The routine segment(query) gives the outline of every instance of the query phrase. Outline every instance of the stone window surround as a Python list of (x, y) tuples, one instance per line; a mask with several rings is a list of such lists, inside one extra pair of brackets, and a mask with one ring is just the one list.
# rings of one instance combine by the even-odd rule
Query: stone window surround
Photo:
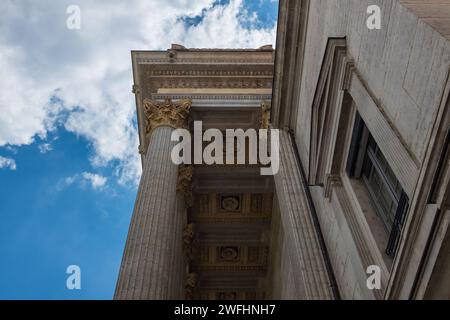
[(357, 106), (353, 101), (347, 108), (350, 115), (345, 120), (347, 123), (347, 131), (344, 139), (345, 143), (339, 146), (335, 146), (341, 150), (334, 150), (342, 156), (334, 160), (339, 163), (338, 170), (335, 174), (328, 174), (327, 181), (324, 189), (325, 197), (331, 202), (334, 207), (340, 208), (350, 229), (362, 264), (363, 272), (369, 265), (377, 265), (381, 268), (382, 274), (382, 290), (374, 292), (376, 298), (381, 299), (389, 277), (392, 264), (392, 259), (385, 254), (388, 238), (389, 236), (384, 227), (380, 218), (375, 211), (370, 202), (368, 192), (360, 181), (348, 177), (346, 170), (347, 159), (349, 152)]
[[(384, 252), (388, 236), (384, 230), (385, 237), (379, 230), (382, 225), (378, 226), (373, 223), (371, 212), (379, 219), (373, 209), (362, 201), (360, 192), (364, 188), (358, 188), (355, 181), (349, 179), (345, 170), (350, 144), (356, 109), (360, 114), (408, 196), (412, 198), (419, 173), (419, 166), (398, 133), (387, 118), (382, 108), (375, 100), (359, 75), (351, 58), (347, 55), (332, 62), (342, 64), (335, 69), (343, 72), (342, 76), (333, 78), (335, 82), (330, 90), (337, 92), (333, 97), (334, 101), (329, 102), (331, 107), (335, 107), (335, 111), (327, 114), (330, 118), (322, 122), (329, 125), (319, 135), (328, 135), (329, 146), (315, 151), (324, 152), (325, 156), (315, 155), (315, 159), (320, 159), (324, 162), (317, 167), (323, 168), (325, 177), (323, 184), (325, 197), (331, 202), (336, 201), (344, 213), (345, 219), (351, 230), (363, 268), (374, 264), (380, 266), (382, 270), (382, 291), (374, 294), (376, 298), (382, 298), (382, 292), (386, 289), (393, 261)], [(346, 39), (329, 39), (328, 49), (332, 47), (339, 48)], [(335, 54), (335, 50), (331, 50), (323, 57), (325, 61)]]
[[(390, 276), (390, 271), (393, 261), (385, 252), (389, 235), (383, 226), (381, 220), (368, 200), (367, 191), (364, 187), (360, 186), (360, 182), (349, 178), (345, 169), (351, 141), (355, 116), (358, 111), (363, 119), (392, 168), (407, 194), (411, 197), (414, 190), (414, 184), (407, 186), (412, 177), (417, 177), (419, 169), (415, 166), (413, 158), (408, 155), (407, 150), (400, 147), (396, 150), (392, 145), (400, 146), (402, 143), (395, 132), (391, 127), (379, 108), (371, 98), (368, 91), (359, 79), (355, 81), (356, 73), (354, 69), (348, 93), (353, 101), (351, 109), (350, 123), (348, 123), (348, 130), (346, 139), (346, 143), (343, 147), (343, 155), (340, 167), (340, 176), (342, 180), (342, 185), (351, 203), (354, 217), (357, 219), (362, 232), (365, 237), (375, 263), (380, 266), (387, 277)], [(402, 173), (399, 174), (399, 164), (391, 161), (397, 158), (408, 159), (403, 162), (406, 168), (409, 165), (411, 169), (410, 176), (406, 176)], [(363, 96), (365, 100), (369, 99), (374, 103), (364, 104), (358, 104), (355, 100), (355, 96)], [(395, 149), (399, 154), (391, 154)], [(378, 119), (371, 121), (370, 120), (378, 117)], [(379, 117), (381, 114), (383, 118)]]
[(360, 225), (364, 225), (363, 230), (370, 230), (370, 234), (365, 233), (371, 243), (375, 244), (377, 251), (375, 254), (380, 262), (380, 255), (385, 265), (381, 267), (390, 274), (390, 270), (392, 266), (393, 259), (385, 254), (386, 243), (389, 236), (385, 231), (381, 223), (376, 223), (380, 219), (371, 204), (365, 203), (362, 199), (367, 198), (362, 192), (368, 192), (359, 186), (357, 181), (349, 178), (346, 171), (346, 167), (356, 114), (358, 112), (381, 150), (409, 198), (412, 197), (419, 173), (419, 168), (399, 137), (398, 133), (392, 128), (381, 107), (377, 105), (355, 69), (353, 69), (347, 93), (352, 100), (350, 122), (346, 124), (349, 129), (347, 132), (346, 143), (343, 149), (343, 155), (339, 174), (342, 180), (342, 184), (353, 205), (354, 214), (365, 219), (360, 219)]
[[(378, 207), (378, 202), (383, 200), (377, 199), (375, 194), (372, 194), (370, 182), (365, 178), (363, 173), (366, 159), (368, 158), (369, 140), (371, 135), (366, 125), (362, 122), (363, 129), (364, 131), (360, 133), (353, 130), (351, 135), (352, 143), (347, 158), (346, 171), (359, 201), (364, 207), (363, 212), (366, 216), (367, 220), (370, 221), (369, 225), (373, 232), (380, 250), (384, 252), (391, 258), (395, 253), (403, 223), (405, 210), (407, 211), (409, 204), (409, 200), (401, 187), (396, 177), (397, 191), (392, 191), (386, 190), (390, 195), (390, 201), (395, 202), (395, 211), (388, 212), (392, 221), (385, 221), (387, 217), (383, 217), (384, 212), (380, 211), (385, 209)], [(387, 186), (387, 176), (383, 173), (379, 173), (380, 179), (385, 181), (384, 188), (393, 188)], [(393, 259), (384, 259), (389, 266)], [(353, 110), (356, 112), (357, 107), (353, 104)], [(372, 164), (373, 169), (376, 165), (372, 162), (375, 160), (370, 160)], [(359, 125), (355, 121), (353, 126)], [(388, 162), (389, 170), (393, 174)], [(376, 146), (378, 151), (380, 150), (377, 144)], [(360, 146), (353, 145), (354, 143)]]
[(386, 271), (392, 267), (392, 258), (385, 253), (386, 248), (388, 244), (389, 234), (384, 226), (380, 216), (377, 213), (371, 202), (370, 196), (366, 186), (364, 184), (360, 179), (353, 179), (348, 176), (346, 169), (347, 159), (349, 155), (355, 117), (358, 109), (357, 105), (353, 101), (351, 108), (351, 113), (348, 134), (346, 137), (346, 143), (342, 147), (344, 155), (342, 159), (340, 174), (342, 185), (353, 209), (353, 215), (359, 217), (359, 225), (364, 227), (360, 228), (371, 233), (366, 235), (368, 241), (374, 244), (373, 248), (377, 249), (376, 256), (380, 256), (384, 264), (385, 265), (379, 265)]

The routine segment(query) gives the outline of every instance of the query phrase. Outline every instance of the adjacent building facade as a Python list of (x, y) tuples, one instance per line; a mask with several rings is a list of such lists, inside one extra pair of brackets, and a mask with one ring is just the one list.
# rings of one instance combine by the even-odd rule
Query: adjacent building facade
[[(167, 51), (138, 51), (132, 53), (133, 69), (143, 171), (115, 294), (116, 299), (401, 299), (450, 298), (450, 262), (448, 188), (449, 171), (450, 83), (449, 2), (375, 0), (381, 11), (381, 30), (367, 28), (367, 8), (375, 3), (364, 0), (281, 0), (280, 6), (276, 52), (270, 45), (253, 50), (187, 49), (177, 44)], [(194, 121), (202, 121), (203, 130), (262, 129), (279, 130), (279, 172), (273, 176), (261, 176), (260, 165), (240, 164), (230, 165), (174, 164), (171, 155), (176, 142), (171, 140), (174, 130), (183, 128), (193, 132)]]
[[(313, 1), (281, 1), (272, 108), (272, 125), (292, 132), (324, 239), (341, 297), (345, 299), (395, 299), (450, 298), (450, 272), (448, 191), (449, 91), (450, 45), (449, 41), (450, 1), (357, 1), (343, 0)], [(381, 270), (381, 290), (368, 290), (366, 283), (369, 266), (378, 266)], [(381, 30), (367, 28), (368, 7), (376, 4), (381, 10)]]

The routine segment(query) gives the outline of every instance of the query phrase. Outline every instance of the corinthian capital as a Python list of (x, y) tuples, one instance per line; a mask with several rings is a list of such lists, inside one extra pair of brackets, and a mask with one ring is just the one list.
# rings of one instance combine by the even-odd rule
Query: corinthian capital
[(176, 129), (179, 128), (188, 128), (189, 123), (189, 114), (192, 103), (192, 100), (184, 100), (177, 102), (173, 102), (169, 97), (163, 102), (156, 102), (149, 99), (145, 99), (143, 104), (147, 122), (146, 131), (147, 134), (151, 133), (155, 128), (163, 126), (171, 127)]

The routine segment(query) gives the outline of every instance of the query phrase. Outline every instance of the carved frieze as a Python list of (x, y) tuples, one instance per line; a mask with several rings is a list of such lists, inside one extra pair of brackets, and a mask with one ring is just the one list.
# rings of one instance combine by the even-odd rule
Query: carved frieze
[(177, 70), (171, 69), (170, 70), (166, 69), (156, 70), (158, 69), (147, 70), (146, 75), (149, 77), (165, 77), (172, 76), (170, 77), (191, 76), (199, 77), (210, 76), (217, 76), (224, 77), (222, 76), (234, 77), (268, 77), (272, 78), (273, 74), (272, 70), (227, 70), (205, 69), (202, 70), (198, 69), (190, 69), (192, 70), (185, 69), (181, 69)]
[(235, 89), (249, 88), (254, 89), (270, 89), (272, 86), (272, 80), (263, 78), (250, 78), (246, 79), (238, 78), (233, 78), (219, 77), (217, 78), (151, 78), (146, 81), (147, 85), (147, 92), (154, 93), (160, 88), (170, 89), (177, 88), (177, 89), (184, 88), (194, 88)]
[[(221, 56), (219, 53), (215, 52), (207, 56), (206, 55), (200, 56), (196, 55), (193, 51), (191, 57), (182, 57), (184, 58), (177, 57), (177, 63), (190, 64), (225, 64), (223, 63), (232, 64), (240, 64), (247, 65), (251, 64), (256, 65), (262, 65), (266, 64), (269, 65), (273, 64), (273, 57), (261, 57), (253, 56), (238, 58), (240, 57), (233, 57), (226, 53)], [(136, 60), (138, 64), (159, 64), (170, 63), (170, 59), (174, 59), (173, 55), (171, 58), (167, 53), (163, 53), (160, 57), (148, 57), (137, 58)]]

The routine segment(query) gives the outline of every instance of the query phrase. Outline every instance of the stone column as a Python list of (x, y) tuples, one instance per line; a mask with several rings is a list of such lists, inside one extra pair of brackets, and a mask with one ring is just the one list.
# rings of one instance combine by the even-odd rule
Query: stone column
[(292, 265), (293, 277), (283, 279), (284, 285), (291, 281), (296, 281), (294, 285), (303, 296), (297, 298), (306, 299), (332, 299), (333, 297), (330, 280), (326, 271), (324, 259), (314, 225), (311, 211), (309, 206), (304, 188), (304, 183), (290, 135), (285, 130), (280, 130), (280, 168), (278, 174), (274, 176), (275, 181), (277, 196), (279, 200), (283, 230), (285, 233), (285, 239), (289, 242), (284, 253), (290, 255), (290, 262)]
[(168, 272), (171, 276), (168, 280), (169, 293), (170, 299), (179, 300), (183, 300), (185, 295), (184, 288), (185, 262), (183, 252), (183, 239), (182, 241), (183, 228), (187, 219), (187, 215), (184, 200), (182, 196), (178, 195), (175, 204), (175, 215), (172, 223), (173, 225), (174, 233), (171, 240), (173, 242), (171, 245), (173, 251), (169, 253), (171, 261), (170, 259)]
[(173, 247), (172, 245), (173, 251), (171, 254), (170, 271), (169, 273), (173, 276), (169, 279), (169, 287), (172, 293), (171, 295), (172, 299), (183, 300), (185, 297), (185, 273), (187, 263), (184, 252), (184, 230), (187, 223), (187, 209), (192, 206), (192, 196), (190, 183), (193, 175), (193, 170), (192, 166), (187, 166), (181, 165), (179, 169), (177, 189), (177, 197), (175, 207), (175, 212), (174, 219), (172, 223), (174, 228)]
[(182, 245), (181, 220), (185, 211), (181, 210), (177, 194), (178, 168), (171, 160), (171, 152), (176, 142), (171, 142), (171, 134), (174, 129), (187, 126), (188, 115), (191, 104), (188, 100), (175, 105), (170, 99), (160, 104), (148, 100), (144, 100), (144, 105), (147, 122), (146, 132), (150, 136), (147, 151), (144, 157), (143, 171), (121, 266), (114, 299), (171, 299), (180, 298), (170, 280), (177, 276), (178, 271), (173, 264), (173, 255), (177, 253), (177, 247)]

